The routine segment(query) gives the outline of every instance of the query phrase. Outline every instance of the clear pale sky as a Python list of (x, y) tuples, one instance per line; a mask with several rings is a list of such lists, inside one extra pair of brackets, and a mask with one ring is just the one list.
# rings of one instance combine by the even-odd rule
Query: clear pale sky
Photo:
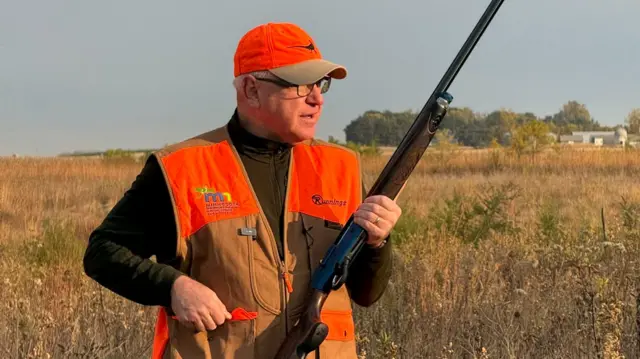
[[(412, 0), (382, 1), (378, 0), (268, 1), (163, 1), (71, 1), (0, 0), (0, 155), (13, 154), (47, 156), (69, 151), (159, 147), (225, 124), (234, 109), (233, 76), (233, 54), (239, 39), (247, 30), (263, 22), (297, 22), (313, 36), (325, 57), (348, 67), (349, 79), (334, 82), (331, 91), (325, 95), (325, 109), (317, 135), (325, 139), (330, 135), (343, 139), (345, 125), (367, 110), (417, 110), (421, 108), (490, 0)], [(639, 0), (506, 0), (450, 89), (456, 106), (466, 106), (485, 112), (504, 107), (541, 116), (557, 112), (568, 99), (585, 103), (594, 118), (602, 124), (621, 124), (632, 107), (640, 107), (640, 26), (636, 23), (640, 9)]]

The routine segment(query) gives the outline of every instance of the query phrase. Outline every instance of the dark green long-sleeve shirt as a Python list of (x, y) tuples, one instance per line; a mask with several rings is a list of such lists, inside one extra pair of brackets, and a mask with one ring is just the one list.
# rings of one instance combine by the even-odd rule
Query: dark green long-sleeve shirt
[[(172, 285), (176, 278), (183, 273), (174, 268), (176, 248), (176, 225), (169, 195), (161, 170), (153, 156), (146, 164), (129, 189), (109, 213), (100, 226), (91, 233), (84, 258), (84, 269), (87, 275), (105, 287), (122, 296), (143, 305), (158, 305), (170, 307), (170, 294)], [(290, 156), (290, 146), (256, 137), (241, 127), (235, 113), (228, 125), (232, 142), (236, 147), (277, 241), (279, 250), (283, 251), (281, 238), (287, 173)], [(375, 249), (365, 246), (354, 263), (346, 283), (352, 298), (358, 305), (367, 306), (373, 304), (385, 290), (391, 271), (391, 240), (381, 249)], [(149, 259), (152, 255), (156, 255), (156, 262)]]

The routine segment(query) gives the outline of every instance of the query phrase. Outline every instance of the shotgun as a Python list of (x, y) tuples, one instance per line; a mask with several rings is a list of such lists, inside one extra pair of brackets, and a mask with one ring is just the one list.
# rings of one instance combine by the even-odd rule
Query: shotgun
[[(384, 195), (392, 199), (396, 198), (425, 152), (445, 115), (453, 98), (447, 91), (459, 71), (502, 4), (504, 0), (492, 0), (417, 117), (366, 196)], [(325, 339), (328, 333), (328, 326), (321, 321), (320, 316), (324, 304), (331, 291), (338, 289), (345, 283), (350, 265), (366, 242), (367, 234), (363, 228), (353, 222), (353, 214), (346, 223), (314, 272), (305, 311), (289, 333), (277, 352), (275, 359), (304, 359), (310, 353), (317, 349)]]

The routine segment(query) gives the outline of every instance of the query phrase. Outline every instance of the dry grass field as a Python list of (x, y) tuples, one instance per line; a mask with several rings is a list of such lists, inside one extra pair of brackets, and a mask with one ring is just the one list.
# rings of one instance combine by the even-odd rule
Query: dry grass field
[[(393, 237), (395, 249), (394, 273), (389, 289), (375, 306), (356, 309), (360, 358), (636, 358), (640, 356), (640, 264), (640, 184), (640, 152), (633, 150), (578, 150), (559, 147), (536, 156), (519, 158), (503, 150), (453, 151), (441, 152), (430, 149), (412, 176), (399, 201), (405, 212)], [(0, 159), (0, 358), (149, 358), (155, 310), (125, 301), (89, 280), (82, 272), (82, 257), (87, 237), (126, 190), (142, 166), (137, 162), (93, 159)], [(366, 181), (371, 184), (386, 162), (385, 157), (365, 157)]]

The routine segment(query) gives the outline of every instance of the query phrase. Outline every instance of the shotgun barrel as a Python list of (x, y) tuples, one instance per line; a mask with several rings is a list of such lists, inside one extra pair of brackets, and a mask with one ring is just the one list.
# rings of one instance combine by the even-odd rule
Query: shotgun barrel
[[(447, 91), (454, 79), (499, 9), (504, 0), (492, 0), (445, 73), (399, 145), (366, 196), (383, 195), (395, 200), (422, 157), (445, 116), (453, 98)], [(353, 214), (347, 222), (332, 245), (325, 254), (320, 264), (314, 272), (311, 283), (310, 293), (306, 308), (300, 319), (288, 334), (287, 338), (280, 347), (275, 359), (304, 359), (310, 353), (317, 349), (325, 339), (329, 330), (319, 317), (327, 297), (332, 291), (340, 288), (346, 280), (350, 266), (366, 242), (367, 233), (363, 228), (353, 222)]]

